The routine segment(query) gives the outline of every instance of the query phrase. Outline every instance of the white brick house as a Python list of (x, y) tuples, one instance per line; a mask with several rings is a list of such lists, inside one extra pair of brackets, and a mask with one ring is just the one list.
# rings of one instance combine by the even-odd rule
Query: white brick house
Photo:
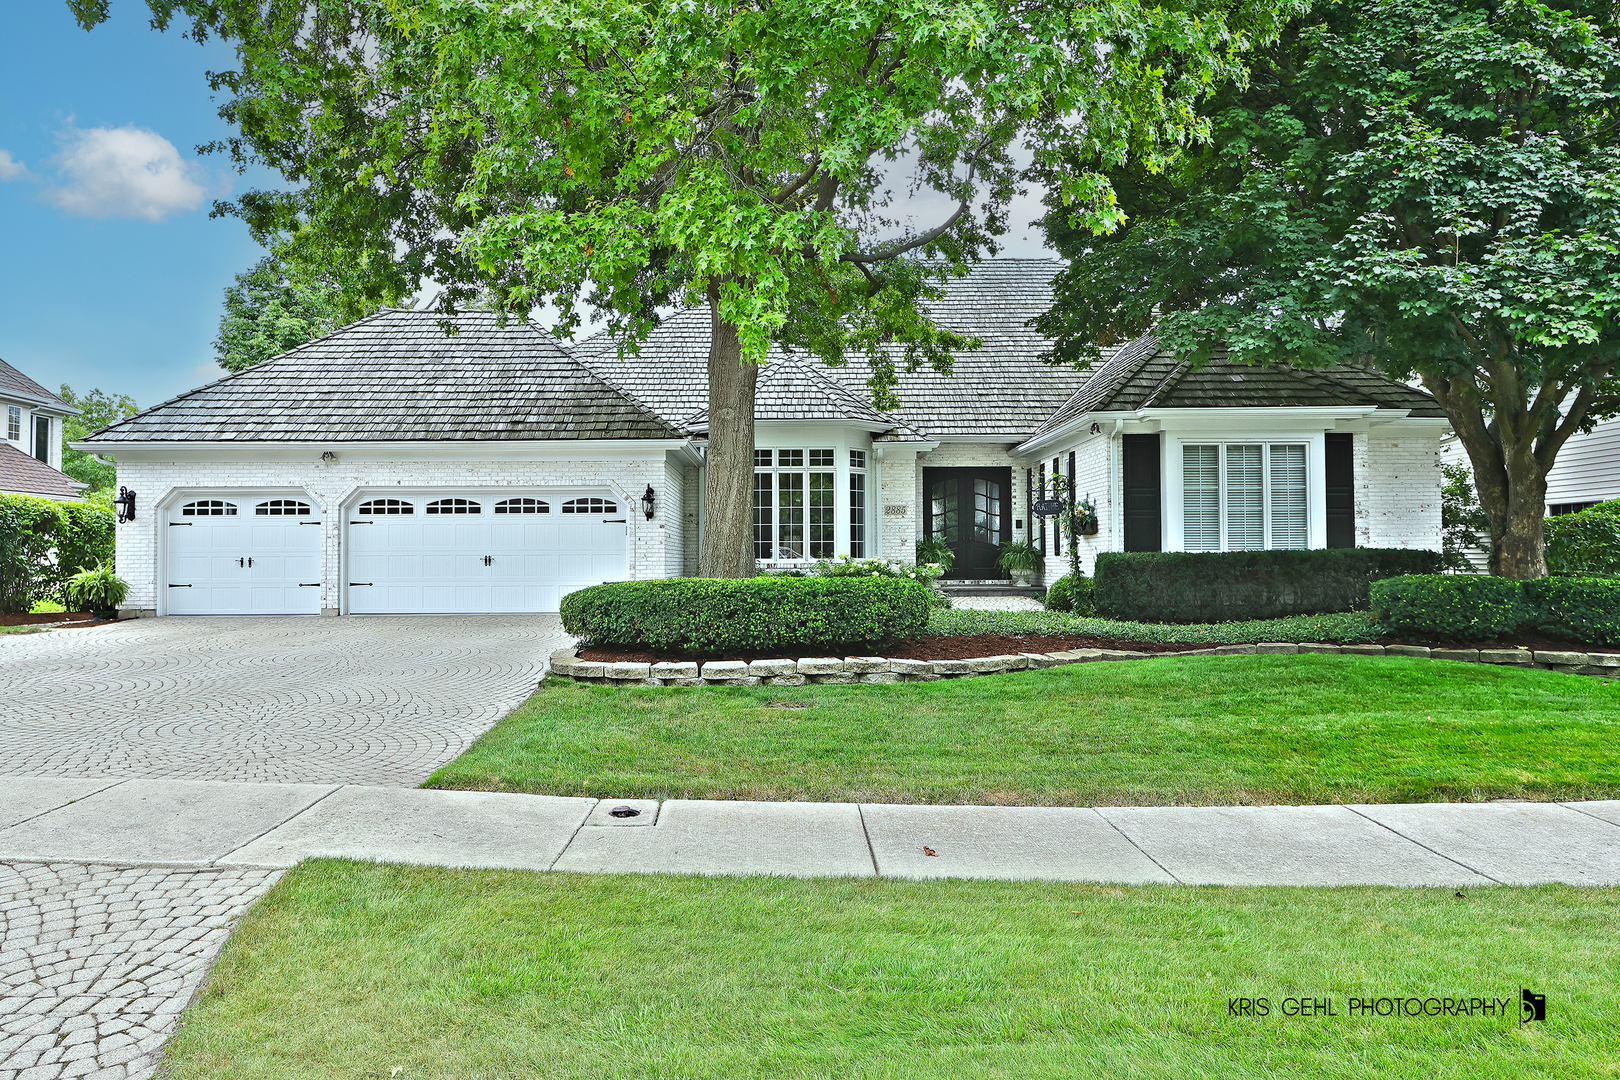
[[(633, 353), (600, 336), (566, 350), (539, 330), (476, 312), (457, 316), (458, 334), (446, 337), (434, 312), (388, 311), (95, 434), (83, 447), (118, 459), (119, 483), (138, 493), (135, 519), (118, 525), (118, 564), (133, 613), (506, 611), (555, 610), (563, 593), (592, 582), (695, 574), (705, 478), (707, 312), (677, 312)], [(756, 410), (755, 549), (762, 565), (792, 565), (844, 555), (910, 560), (919, 537), (940, 535), (958, 551), (953, 577), (993, 580), (999, 545), (1028, 539), (1046, 552), (1048, 581), (1069, 562), (1053, 524), (1031, 513), (1055, 470), (1097, 506), (1099, 532), (1080, 541), (1087, 571), (1100, 551), (1352, 546), (1439, 547), (1439, 443), (1447, 425), (1428, 396), (1363, 371), (1322, 373), (1234, 365), (1221, 357), (1194, 371), (1144, 338), (1117, 350), (1093, 371), (1051, 367), (1038, 360), (1048, 343), (1024, 324), (1047, 307), (1055, 262), (1000, 259), (981, 265), (934, 306), (938, 322), (982, 339), (946, 377), (927, 370), (902, 375), (898, 409), (873, 409), (859, 364), (833, 369), (801, 356), (772, 353), (760, 378)]]

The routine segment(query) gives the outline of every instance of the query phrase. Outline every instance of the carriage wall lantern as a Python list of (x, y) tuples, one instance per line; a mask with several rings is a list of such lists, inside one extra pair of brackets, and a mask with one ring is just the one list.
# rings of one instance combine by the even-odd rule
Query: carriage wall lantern
[(643, 507), (646, 519), (653, 520), (655, 509), (655, 493), (653, 487), (649, 484), (646, 489), (640, 500)]
[(113, 505), (117, 508), (117, 521), (121, 523), (134, 520), (136, 507), (136, 493), (126, 487), (120, 487), (118, 497), (112, 500)]

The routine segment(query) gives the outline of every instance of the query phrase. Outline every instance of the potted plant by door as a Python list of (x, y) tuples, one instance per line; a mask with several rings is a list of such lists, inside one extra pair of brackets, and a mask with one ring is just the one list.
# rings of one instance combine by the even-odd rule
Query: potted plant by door
[(1042, 565), (1043, 557), (1034, 545), (1026, 542), (1014, 542), (1001, 545), (998, 565), (1010, 574), (1014, 585), (1020, 587), (1028, 587), (1031, 583), (1034, 572)]
[(942, 574), (949, 571), (954, 561), (955, 553), (942, 537), (926, 537), (918, 540), (916, 544), (916, 561), (918, 565), (938, 565)]

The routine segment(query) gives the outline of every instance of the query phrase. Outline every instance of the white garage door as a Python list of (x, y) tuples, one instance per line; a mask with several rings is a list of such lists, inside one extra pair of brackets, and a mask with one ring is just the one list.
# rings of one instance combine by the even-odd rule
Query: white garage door
[(242, 499), (212, 498), (192, 500), (170, 510), (167, 526), (167, 610), (171, 614), (319, 614), (321, 570), (321, 517), (309, 502), (294, 498)]
[(618, 502), (598, 497), (554, 498), (502, 497), (483, 492), (425, 498), (374, 498), (363, 501), (349, 517), (349, 610), (353, 613), (555, 612), (567, 592), (627, 576), (627, 521)]

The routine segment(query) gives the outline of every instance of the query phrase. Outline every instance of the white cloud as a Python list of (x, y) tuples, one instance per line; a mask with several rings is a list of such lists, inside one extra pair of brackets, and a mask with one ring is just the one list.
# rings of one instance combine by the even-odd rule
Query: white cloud
[(0, 147), (0, 181), (10, 181), (18, 179), (28, 179), (32, 176), (23, 162), (14, 159), (8, 150)]
[(47, 201), (72, 214), (94, 217), (132, 217), (157, 222), (172, 214), (197, 208), (208, 195), (196, 165), (182, 160), (174, 145), (152, 130), (131, 125), (116, 128), (102, 127), (85, 130), (70, 130), (67, 145), (54, 161), (63, 183), (43, 192)]

